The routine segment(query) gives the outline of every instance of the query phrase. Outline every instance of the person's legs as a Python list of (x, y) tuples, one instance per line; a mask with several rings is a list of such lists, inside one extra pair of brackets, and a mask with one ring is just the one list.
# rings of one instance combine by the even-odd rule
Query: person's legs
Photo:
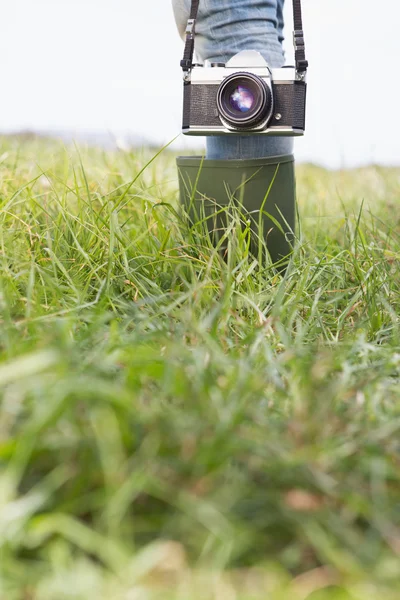
[(211, 136), (207, 138), (206, 146), (207, 148), (206, 159), (224, 159), (228, 160), (241, 158), (242, 159), (258, 158), (291, 154), (293, 153), (293, 138), (281, 136), (245, 135), (240, 136), (232, 135), (227, 136)]
[[(284, 65), (283, 38), (283, 8), (284, 0), (204, 0), (200, 3), (199, 16), (196, 28), (196, 53), (202, 61), (225, 62), (241, 50), (258, 50), (273, 69)], [(240, 136), (211, 136), (207, 138), (207, 159), (243, 159), (292, 154), (293, 150), (293, 139), (289, 137), (273, 137), (260, 135)], [(185, 0), (187, 9), (190, 5), (190, 0)]]
[[(295, 225), (295, 183), (292, 137), (267, 136), (261, 135), (232, 135), (207, 137), (206, 161), (199, 157), (181, 157), (177, 159), (180, 185), (180, 199), (190, 213), (195, 205), (194, 222), (204, 213), (206, 222), (213, 239), (219, 239), (224, 232), (232, 201), (240, 205), (242, 214), (247, 214), (252, 230), (250, 252), (258, 258), (260, 250), (259, 239), (264, 238), (273, 263), (290, 256)], [(201, 0), (195, 40), (196, 55), (201, 61), (226, 62), (241, 50), (255, 50), (260, 52), (272, 68), (278, 68), (284, 65), (284, 55), (282, 46), (283, 32), (283, 0)], [(190, 0), (174, 0), (178, 26), (183, 30), (180, 7), (184, 1), (186, 14), (190, 5)]]
[(284, 0), (278, 0), (277, 7), (277, 21), (278, 39), (281, 45), (283, 43), (284, 39), (283, 33), (284, 25), (284, 18), (283, 14)]

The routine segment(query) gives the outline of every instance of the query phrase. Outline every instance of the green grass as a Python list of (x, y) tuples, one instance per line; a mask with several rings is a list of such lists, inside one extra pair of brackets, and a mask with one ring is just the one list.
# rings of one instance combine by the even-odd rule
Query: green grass
[(261, 264), (247, 255), (246, 239), (235, 226), (229, 236), (229, 259), (224, 262), (196, 227), (191, 229), (179, 218), (174, 157), (165, 151), (152, 161), (149, 152), (115, 153), (63, 147), (52, 141), (0, 139), (0, 598), (10, 600), (114, 599), (119, 600), (393, 600), (400, 597), (400, 322), (400, 170), (372, 167), (350, 172), (329, 172), (313, 166), (298, 167), (299, 242), (284, 278), (264, 259)]

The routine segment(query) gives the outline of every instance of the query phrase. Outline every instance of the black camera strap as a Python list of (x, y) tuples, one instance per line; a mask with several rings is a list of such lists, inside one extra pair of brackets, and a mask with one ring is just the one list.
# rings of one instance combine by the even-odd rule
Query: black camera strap
[(199, 0), (192, 0), (190, 13), (186, 29), (186, 36), (184, 52), (183, 58), (180, 64), (184, 72), (191, 71), (193, 63), (194, 45), (195, 33), (195, 28), (199, 5)]
[[(305, 74), (308, 67), (308, 61), (306, 60), (304, 36), (302, 20), (301, 0), (293, 0), (293, 5), (294, 27), (293, 36), (295, 55), (295, 59), (296, 69), (299, 74)], [(191, 70), (193, 65), (194, 46), (195, 38), (195, 29), (200, 0), (192, 0), (189, 18), (187, 24), (185, 45), (183, 58), (180, 64), (183, 71), (187, 72)]]
[(308, 66), (308, 61), (306, 60), (304, 35), (303, 28), (302, 15), (301, 0), (293, 0), (293, 15), (294, 25), (293, 38), (295, 54), (295, 61), (296, 69), (298, 73), (306, 73)]

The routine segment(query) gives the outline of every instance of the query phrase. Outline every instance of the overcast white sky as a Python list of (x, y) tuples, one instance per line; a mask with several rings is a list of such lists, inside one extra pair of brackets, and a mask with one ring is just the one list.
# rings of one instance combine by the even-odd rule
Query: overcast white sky
[[(181, 117), (181, 79), (179, 65), (183, 45), (175, 29), (170, 0), (2, 0), (0, 15), (0, 130), (36, 129), (107, 130), (142, 135), (160, 143), (167, 142), (179, 133)], [(331, 166), (349, 166), (373, 161), (383, 163), (400, 164), (400, 94), (399, 71), (400, 47), (400, 0), (304, 0), (304, 24), (310, 64), (307, 135), (296, 144), (298, 159), (315, 161)], [(291, 2), (286, 0), (287, 24), (286, 32), (288, 49), (291, 42)], [(182, 148), (191, 143), (182, 135), (178, 142)]]

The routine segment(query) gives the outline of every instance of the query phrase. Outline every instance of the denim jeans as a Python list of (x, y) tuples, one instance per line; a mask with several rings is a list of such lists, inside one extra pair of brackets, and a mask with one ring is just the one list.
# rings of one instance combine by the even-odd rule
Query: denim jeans
[[(200, 0), (199, 14), (196, 26), (196, 37), (195, 44), (196, 54), (201, 61), (224, 62), (242, 50), (257, 50), (262, 54), (271, 67), (276, 68), (284, 65), (283, 38), (283, 8), (284, 0)], [(262, 135), (243, 135), (211, 136), (207, 138), (207, 159), (246, 159), (289, 154), (293, 153), (293, 137), (266, 136)], [(174, 10), (179, 30), (183, 35), (190, 8), (191, 0), (173, 0)]]

